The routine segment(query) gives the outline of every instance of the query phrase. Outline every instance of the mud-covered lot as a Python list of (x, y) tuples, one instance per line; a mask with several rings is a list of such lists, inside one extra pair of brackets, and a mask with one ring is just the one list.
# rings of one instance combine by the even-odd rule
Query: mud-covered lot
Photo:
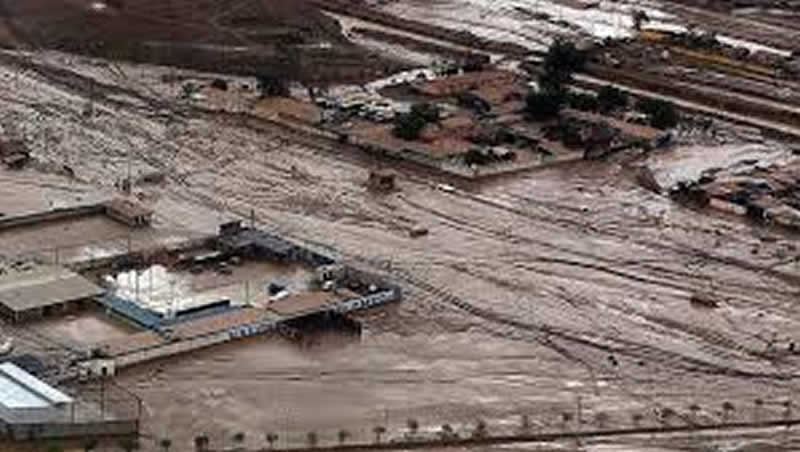
[[(418, 419), (424, 431), (448, 423), (458, 429), (483, 418), (496, 431), (512, 430), (526, 412), (536, 428), (576, 428), (563, 414), (581, 406), (581, 416), (588, 425), (603, 411), (611, 425), (632, 426), (635, 412), (644, 416), (636, 422), (655, 424), (653, 410), (669, 406), (682, 415), (720, 421), (724, 415), (743, 419), (784, 415), (783, 401), (794, 394), (798, 357), (789, 351), (799, 328), (797, 269), (788, 260), (796, 238), (748, 225), (738, 218), (714, 217), (683, 208), (634, 184), (632, 170), (618, 163), (580, 163), (471, 184), (446, 181), (455, 188), (436, 186), (442, 181), (428, 172), (405, 166), (400, 172), (398, 193), (375, 196), (362, 185), (378, 162), (269, 127), (257, 131), (225, 116), (184, 109), (182, 114), (154, 115), (151, 99), (129, 79), (116, 82), (130, 92), (113, 92), (102, 84), (93, 89), (96, 115), (83, 114), (89, 94), (75, 81), (89, 75), (106, 84), (111, 75), (100, 66), (80, 67), (83, 76), (47, 72), (52, 61), (38, 60), (39, 72), (6, 66), (0, 93), (1, 127), (24, 135), (40, 164), (21, 173), (2, 172), (4, 191), (30, 189), (38, 171), (68, 163), (76, 176), (42, 175), (42, 189), (111, 192), (131, 156), (134, 175), (160, 169), (168, 175), (164, 185), (139, 185), (133, 190), (156, 209), (159, 226), (207, 232), (226, 219), (252, 213), (266, 227), (334, 253), (348, 261), (389, 275), (408, 291), (404, 303), (362, 317), (366, 331), (360, 343), (322, 336), (308, 348), (270, 338), (235, 344), (127, 371), (118, 380), (144, 398), (146, 436), (172, 438), (177, 450), (190, 450), (194, 436), (206, 432), (215, 444), (242, 431), (248, 444), (262, 445), (265, 431), (277, 431), (283, 443), (302, 444), (308, 431), (318, 431), (322, 443), (336, 441), (337, 429), (350, 429), (358, 439), (371, 437), (374, 425), (386, 425), (390, 437), (404, 429), (407, 417)], [(696, 291), (710, 292), (722, 302), (716, 310), (693, 306), (689, 300)], [(407, 230), (417, 223), (430, 228), (430, 235), (412, 240)], [(725, 400), (735, 407), (734, 413), (722, 413)]]

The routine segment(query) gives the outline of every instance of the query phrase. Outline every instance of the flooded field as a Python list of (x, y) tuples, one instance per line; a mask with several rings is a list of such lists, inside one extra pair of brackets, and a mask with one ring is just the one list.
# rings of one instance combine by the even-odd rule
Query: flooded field
[[(265, 432), (278, 432), (281, 444), (302, 445), (309, 431), (319, 432), (321, 444), (335, 443), (337, 429), (348, 429), (357, 439), (372, 438), (375, 425), (386, 426), (390, 438), (403, 433), (408, 418), (418, 419), (423, 431), (437, 431), (446, 422), (462, 433), (483, 418), (492, 432), (512, 430), (525, 413), (536, 428), (571, 430), (603, 420), (614, 426), (659, 425), (655, 413), (669, 406), (682, 420), (691, 415), (708, 422), (783, 417), (797, 391), (800, 316), (796, 268), (778, 267), (796, 236), (767, 237), (764, 229), (735, 218), (709, 216), (684, 208), (637, 185), (632, 167), (617, 163), (582, 162), (479, 182), (451, 182), (418, 167), (400, 165), (395, 194), (372, 194), (364, 186), (371, 170), (386, 163), (272, 127), (249, 128), (236, 118), (202, 113), (163, 120), (142, 110), (141, 99), (120, 102), (112, 109), (101, 106), (107, 89), (100, 86), (92, 93), (104, 114), (86, 121), (80, 108), (89, 94), (68, 84), (53, 83), (22, 74), (12, 87), (0, 87), (0, 105), (18, 116), (38, 114), (40, 128), (70, 135), (70, 141), (33, 143), (37, 158), (50, 162), (77, 162), (75, 186), (109, 192), (129, 151), (141, 167), (169, 169), (165, 185), (136, 187), (152, 208), (176, 230), (213, 231), (219, 223), (234, 218), (254, 218), (261, 227), (325, 251), (347, 263), (381, 273), (402, 286), (407, 297), (401, 304), (361, 316), (365, 335), (359, 343), (329, 335), (316, 337), (309, 348), (270, 337), (238, 343), (126, 371), (118, 381), (142, 397), (146, 415), (141, 428), (153, 451), (153, 439), (170, 437), (177, 451), (191, 450), (194, 436), (205, 433), (219, 446), (241, 431), (248, 445), (261, 447)], [(243, 281), (267, 275), (301, 281), (305, 276), (300, 270), (257, 267), (252, 274), (225, 276), (211, 272), (173, 277), (156, 268), (138, 278), (140, 294), (153, 276), (153, 306), (163, 303), (165, 282), (188, 292), (223, 289), (241, 293)], [(649, 437), (588, 446), (594, 451), (698, 450), (683, 446), (653, 445)], [(710, 292), (720, 303), (716, 309), (694, 306), (691, 299), (698, 292)], [(85, 76), (108, 84), (113, 75), (77, 61)], [(428, 236), (409, 238), (409, 224), (428, 227)], [(61, 107), (39, 114), (31, 105), (46, 101)], [(99, 135), (107, 145), (101, 150), (92, 146)], [(78, 334), (78, 327), (63, 327), (66, 336)]]
[(101, 312), (86, 312), (75, 315), (71, 315), (61, 318), (35, 322), (29, 326), (31, 331), (49, 338), (54, 341), (73, 345), (78, 348), (112, 339), (127, 337), (138, 330), (118, 321), (114, 320)]

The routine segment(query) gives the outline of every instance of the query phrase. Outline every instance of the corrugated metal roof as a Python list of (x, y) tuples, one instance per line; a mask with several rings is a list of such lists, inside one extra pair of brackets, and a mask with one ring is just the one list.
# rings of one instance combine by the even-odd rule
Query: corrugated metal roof
[(33, 376), (12, 363), (7, 362), (0, 364), (0, 403), (9, 408), (44, 408), (61, 404), (70, 403), (74, 400), (65, 394)]
[(14, 311), (23, 311), (31, 309), (65, 302), (93, 297), (103, 293), (102, 289), (81, 276), (65, 268), (58, 266), (44, 266), (27, 271), (13, 272), (0, 278), (0, 302)]

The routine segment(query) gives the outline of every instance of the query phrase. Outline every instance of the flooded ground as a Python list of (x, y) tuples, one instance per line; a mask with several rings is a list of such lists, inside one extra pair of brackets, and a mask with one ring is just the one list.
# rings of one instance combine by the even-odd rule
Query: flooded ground
[(79, 348), (113, 339), (126, 337), (138, 330), (112, 318), (101, 312), (84, 312), (76, 315), (71, 315), (61, 318), (38, 321), (29, 325), (31, 332), (45, 336), (52, 340), (72, 345)]
[[(744, 419), (783, 417), (786, 401), (796, 395), (799, 357), (793, 349), (800, 325), (796, 268), (774, 268), (792, 235), (764, 241), (763, 230), (737, 219), (705, 216), (644, 190), (634, 182), (632, 169), (621, 164), (584, 162), (494, 179), (485, 183), (453, 183), (454, 189), (441, 190), (439, 176), (413, 167), (400, 168), (397, 193), (379, 196), (365, 190), (368, 173), (386, 163), (266, 127), (258, 132), (222, 115), (160, 120), (133, 104), (104, 108), (102, 85), (93, 92), (104, 114), (87, 121), (80, 111), (87, 92), (21, 73), (14, 85), (0, 87), (0, 105), (18, 116), (38, 114), (40, 129), (56, 129), (71, 139), (56, 144), (34, 141), (35, 156), (48, 162), (76, 161), (77, 183), (108, 192), (128, 150), (142, 166), (173, 169), (165, 186), (137, 186), (163, 221), (176, 230), (213, 231), (222, 220), (254, 216), (262, 227), (331, 253), (349, 263), (383, 273), (403, 287), (407, 297), (401, 304), (362, 316), (365, 333), (361, 343), (323, 337), (310, 349), (268, 338), (239, 343), (131, 370), (118, 380), (142, 396), (146, 413), (142, 428), (147, 438), (172, 437), (176, 451), (191, 450), (193, 436), (207, 432), (216, 444), (242, 431), (251, 445), (262, 445), (265, 431), (277, 431), (283, 441), (302, 445), (307, 431), (318, 431), (324, 444), (334, 441), (338, 428), (371, 438), (374, 425), (387, 425), (390, 437), (402, 432), (407, 418), (417, 418), (424, 429), (434, 430), (446, 422), (461, 430), (485, 418), (493, 432), (512, 428), (526, 412), (538, 428), (574, 428), (563, 415), (576, 412), (580, 400), (581, 418), (590, 423), (605, 412), (610, 425), (631, 426), (637, 413), (644, 423), (656, 423), (653, 412), (664, 407), (715, 422), (726, 416)], [(694, 308), (689, 301), (696, 291), (710, 291), (722, 302), (718, 309)], [(431, 233), (415, 240), (408, 235), (408, 224), (424, 224)], [(46, 88), (46, 102), (59, 105), (58, 111), (35, 112)], [(641, 437), (629, 450), (639, 450), (650, 441)], [(101, 149), (92, 146), (100, 135), (108, 145)], [(722, 411), (725, 400), (735, 407), (733, 414)]]

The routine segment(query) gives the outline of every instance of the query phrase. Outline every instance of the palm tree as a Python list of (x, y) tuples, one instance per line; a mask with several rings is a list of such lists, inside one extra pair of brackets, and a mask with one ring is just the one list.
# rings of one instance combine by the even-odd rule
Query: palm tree
[(278, 436), (277, 434), (272, 432), (269, 432), (265, 434), (265, 439), (268, 444), (269, 444), (269, 448), (272, 449), (274, 448), (274, 443), (278, 440)]
[(236, 449), (239, 450), (243, 450), (243, 446), (246, 438), (246, 434), (243, 432), (238, 432), (232, 436), (232, 442), (236, 445)]
[(610, 415), (605, 412), (597, 412), (594, 417), (594, 423), (598, 429), (604, 429), (608, 424), (610, 420)]
[(161, 448), (162, 448), (163, 452), (168, 452), (172, 445), (172, 443), (171, 439), (167, 438), (162, 438), (159, 443)]
[(94, 451), (97, 447), (99, 442), (95, 439), (89, 439), (84, 443), (83, 447), (85, 452), (90, 452)]
[(318, 437), (317, 433), (313, 431), (307, 433), (306, 437), (306, 441), (308, 445), (310, 448), (314, 448), (317, 446), (319, 438)]
[(194, 441), (195, 447), (196, 452), (207, 452), (209, 445), (209, 440), (208, 436), (204, 435), (200, 435), (195, 437)]
[(412, 435), (416, 435), (418, 433), (419, 427), (419, 423), (416, 419), (410, 418), (408, 418), (406, 424), (409, 431)]
[(139, 449), (139, 443), (137, 439), (128, 437), (130, 438), (124, 438), (120, 439), (118, 443), (121, 449), (126, 452), (132, 452)]
[(338, 436), (339, 444), (342, 445), (350, 438), (351, 434), (348, 430), (342, 429), (338, 431)]
[(634, 28), (637, 32), (641, 30), (642, 23), (646, 23), (650, 20), (648, 16), (645, 11), (639, 10), (635, 10), (632, 17)]
[(381, 440), (382, 435), (386, 433), (386, 428), (382, 426), (377, 426), (373, 428), (373, 432), (375, 435), (375, 443), (378, 444), (382, 441)]
[(730, 419), (731, 414), (735, 411), (735, 407), (734, 406), (731, 402), (727, 401), (722, 404), (723, 416), (723, 422), (727, 423)]
[(573, 419), (573, 414), (569, 412), (563, 412), (561, 416), (562, 420), (562, 425), (565, 430), (567, 426)]
[(670, 420), (675, 417), (676, 413), (672, 408), (666, 407), (661, 412), (661, 419), (664, 424), (669, 425)]
[(693, 404), (688, 407), (692, 415), (691, 418), (692, 423), (697, 424), (698, 422), (698, 415), (701, 410), (700, 406), (696, 404)]
[(488, 437), (488, 429), (487, 424), (483, 419), (479, 419), (476, 424), (474, 429), (472, 433), (472, 437), (476, 439), (480, 439)]
[(754, 421), (758, 422), (760, 419), (761, 412), (763, 408), (764, 402), (762, 399), (758, 398), (757, 397), (754, 401), (754, 411), (753, 415), (754, 417)]
[(455, 434), (453, 428), (448, 424), (443, 424), (441, 427), (439, 434), (440, 438), (444, 441), (450, 440), (454, 438)]
[(530, 432), (531, 428), (531, 423), (529, 415), (523, 413), (520, 417), (520, 429), (522, 433), (526, 433)]

